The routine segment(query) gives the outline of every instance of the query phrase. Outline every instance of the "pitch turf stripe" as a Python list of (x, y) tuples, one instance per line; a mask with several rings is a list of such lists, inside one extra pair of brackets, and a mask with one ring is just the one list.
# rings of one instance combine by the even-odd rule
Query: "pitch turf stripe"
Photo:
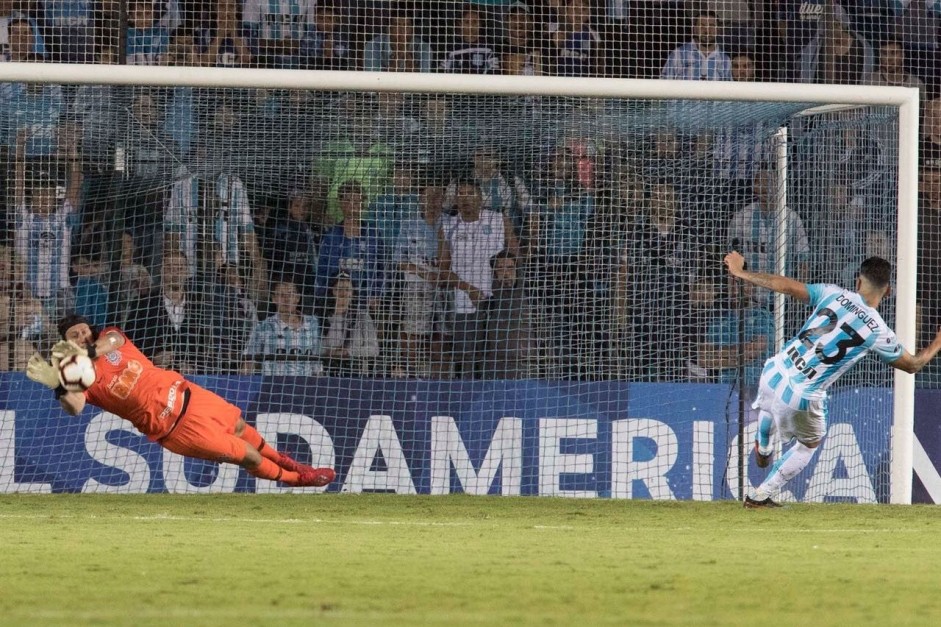
[[(318, 524), (380, 526), (465, 527), (481, 526), (490, 527), (501, 526), (499, 521), (489, 520), (485, 522), (465, 521), (440, 522), (432, 521), (386, 521), (312, 518), (308, 519), (291, 518), (279, 519), (237, 518), (166, 515), (140, 516), (83, 516), (48, 514), (0, 514), (0, 519), (47, 520), (75, 519), (105, 521), (133, 520), (138, 521), (166, 521), (224, 523), (281, 524), (293, 525), (302, 524)], [(923, 529), (905, 528), (787, 528), (774, 525), (773, 529), (777, 532), (801, 534), (823, 533), (828, 534), (838, 534), (923, 533)], [(665, 533), (688, 532), (698, 532), (702, 529), (698, 527), (630, 527), (617, 525), (618, 530), (625, 532), (644, 533), (660, 532)], [(542, 530), (591, 530), (593, 525), (525, 525), (531, 528)], [(736, 531), (755, 533), (766, 533), (772, 525), (752, 527), (735, 527)], [(517, 526), (513, 521), (509, 521), (510, 526)]]

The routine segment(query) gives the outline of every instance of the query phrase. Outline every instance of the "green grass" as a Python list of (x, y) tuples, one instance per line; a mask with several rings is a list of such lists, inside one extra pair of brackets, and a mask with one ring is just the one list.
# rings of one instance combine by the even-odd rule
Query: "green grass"
[(796, 505), (777, 511), (745, 511), (736, 503), (679, 503), (484, 497), (408, 497), (385, 495), (180, 496), (0, 495), (0, 624), (195, 625), (390, 624), (712, 625), (858, 625), (941, 624), (941, 510), (931, 507)]

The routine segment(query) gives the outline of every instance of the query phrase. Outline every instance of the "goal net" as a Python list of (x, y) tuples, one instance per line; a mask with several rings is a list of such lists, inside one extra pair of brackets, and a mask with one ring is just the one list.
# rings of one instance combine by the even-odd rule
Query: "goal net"
[[(16, 371), (34, 349), (49, 351), (60, 315), (77, 310), (99, 328), (116, 325), (151, 359), (236, 404), (267, 440), (305, 463), (337, 467), (339, 478), (329, 490), (440, 494), (449, 492), (704, 500), (734, 498), (763, 476), (747, 456), (756, 429), (751, 404), (763, 362), (801, 327), (806, 307), (729, 281), (721, 262), (727, 250), (740, 250), (752, 269), (852, 287), (859, 262), (871, 254), (912, 265), (913, 250), (896, 248), (900, 227), (910, 230), (912, 180), (898, 128), (906, 90), (732, 85), (513, 77), (473, 77), (203, 69), (46, 66), (48, 81), (23, 84), (31, 65), (7, 64), (0, 89), (16, 91), (31, 122), (11, 126), (6, 196), (13, 240), (2, 249), (13, 333), (2, 358)], [(0, 491), (178, 492), (288, 491), (229, 466), (179, 458), (142, 437), (124, 420), (91, 407), (75, 419), (65, 416), (49, 393), (18, 374), (4, 379), (0, 423)], [(902, 435), (911, 431), (910, 391), (874, 360), (859, 365), (830, 391), (828, 436), (810, 467), (788, 485), (784, 500), (883, 502), (902, 499), (912, 471)], [(881, 313), (907, 341), (914, 302), (910, 275)]]

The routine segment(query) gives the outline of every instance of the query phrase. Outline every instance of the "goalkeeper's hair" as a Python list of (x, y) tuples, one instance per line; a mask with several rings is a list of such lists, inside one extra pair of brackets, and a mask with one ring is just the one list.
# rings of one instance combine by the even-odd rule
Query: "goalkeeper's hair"
[(69, 329), (78, 324), (87, 324), (91, 331), (93, 340), (97, 340), (100, 331), (93, 325), (82, 315), (72, 312), (74, 313), (67, 314), (58, 322), (57, 327), (61, 339), (66, 339), (66, 334)]
[(859, 275), (865, 279), (876, 288), (883, 288), (889, 285), (892, 268), (891, 264), (886, 260), (876, 256), (865, 259), (860, 266)]

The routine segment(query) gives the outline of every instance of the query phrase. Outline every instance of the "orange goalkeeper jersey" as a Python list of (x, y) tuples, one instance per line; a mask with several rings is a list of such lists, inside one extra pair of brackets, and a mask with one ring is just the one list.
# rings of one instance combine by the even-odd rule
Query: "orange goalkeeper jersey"
[(183, 391), (191, 385), (179, 373), (156, 367), (117, 327), (110, 327), (101, 331), (101, 335), (111, 332), (119, 333), (126, 341), (120, 348), (95, 358), (96, 381), (84, 393), (87, 401), (129, 421), (142, 433), (154, 440), (161, 438), (169, 431), (179, 415), (183, 399)]

